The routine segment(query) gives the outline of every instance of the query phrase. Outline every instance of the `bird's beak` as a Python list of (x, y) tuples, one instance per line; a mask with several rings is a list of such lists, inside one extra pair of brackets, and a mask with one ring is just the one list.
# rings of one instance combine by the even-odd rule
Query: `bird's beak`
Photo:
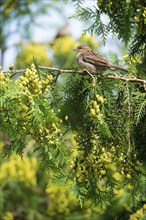
[(73, 51), (76, 51), (76, 48), (74, 48)]

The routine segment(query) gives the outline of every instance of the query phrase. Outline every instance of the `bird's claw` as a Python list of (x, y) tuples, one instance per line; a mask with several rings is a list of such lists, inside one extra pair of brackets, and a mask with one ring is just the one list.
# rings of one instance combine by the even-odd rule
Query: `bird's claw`
[(84, 70), (92, 77), (93, 81), (93, 85), (94, 84), (96, 83), (96, 79), (88, 70)]

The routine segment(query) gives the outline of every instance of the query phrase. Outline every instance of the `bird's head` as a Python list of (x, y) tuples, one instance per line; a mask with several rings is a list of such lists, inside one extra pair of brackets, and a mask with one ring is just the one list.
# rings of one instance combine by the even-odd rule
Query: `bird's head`
[(74, 49), (72, 50), (76, 52), (87, 51), (91, 51), (91, 48), (87, 47), (89, 46), (84, 45), (80, 45)]

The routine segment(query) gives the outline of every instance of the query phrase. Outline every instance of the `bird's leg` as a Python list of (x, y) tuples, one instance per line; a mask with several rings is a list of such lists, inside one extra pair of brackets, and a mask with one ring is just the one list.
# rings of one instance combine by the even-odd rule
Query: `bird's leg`
[(96, 79), (95, 78), (88, 70), (84, 70), (92, 77), (93, 81), (93, 83), (96, 83)]

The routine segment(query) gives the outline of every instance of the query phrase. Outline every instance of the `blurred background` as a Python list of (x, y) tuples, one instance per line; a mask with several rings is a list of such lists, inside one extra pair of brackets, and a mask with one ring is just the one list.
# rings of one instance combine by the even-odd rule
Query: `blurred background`
[[(42, 0), (41, 2), (37, 0), (25, 1), (19, 1), (17, 0), (13, 1), (9, 0), (7, 1), (2, 1), (1, 8), (1, 32), (0, 43), (1, 47), (0, 54), (0, 64), (4, 69), (8, 69), (11, 64), (18, 64), (18, 59), (20, 63), (21, 52), (25, 53), (24, 48), (29, 51), (29, 56), (26, 51), (25, 58), (28, 59), (32, 59), (34, 56), (39, 62), (40, 57), (39, 55), (41, 50), (45, 49), (48, 55), (48, 59), (51, 59), (52, 52), (50, 46), (54, 44), (55, 39), (61, 37), (68, 36), (74, 41), (78, 41), (84, 32), (85, 29), (87, 29), (90, 23), (85, 23), (75, 19), (71, 18), (75, 12), (75, 6), (72, 0), (66, 3), (62, 0), (58, 1), (48, 0)], [(104, 46), (99, 36), (94, 36), (96, 42), (99, 48), (102, 53), (112, 52), (112, 53), (116, 52), (121, 59), (122, 55), (122, 43), (116, 38), (109, 34), (108, 39)], [(83, 3), (83, 7), (85, 6), (91, 8), (96, 5), (96, 1), (92, 0), (88, 0)], [(102, 20), (106, 23), (108, 18), (104, 15)], [(33, 45), (35, 45), (35, 53), (34, 50)], [(72, 49), (71, 47), (68, 49)]]

